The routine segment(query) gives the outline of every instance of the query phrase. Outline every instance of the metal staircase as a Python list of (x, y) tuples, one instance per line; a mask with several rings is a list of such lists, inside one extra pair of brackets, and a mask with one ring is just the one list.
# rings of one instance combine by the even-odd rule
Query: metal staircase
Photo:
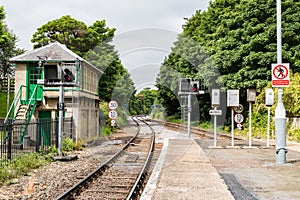
[(8, 112), (4, 121), (4, 125), (7, 126), (8, 124), (8, 120), (11, 119), (12, 123), (17, 125), (18, 129), (19, 135), (14, 134), (13, 137), (13, 143), (18, 143), (22, 144), (23, 142), (23, 138), (27, 133), (28, 125), (36, 108), (37, 104), (37, 92), (39, 85), (36, 85), (29, 99), (24, 99), (24, 90), (26, 93), (27, 87), (25, 86), (21, 86), (19, 90), (15, 96), (13, 101)]

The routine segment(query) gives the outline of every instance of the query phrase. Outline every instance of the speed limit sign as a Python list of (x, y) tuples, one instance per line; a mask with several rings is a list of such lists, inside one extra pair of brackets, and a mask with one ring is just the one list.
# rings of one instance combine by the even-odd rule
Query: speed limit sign
[(117, 111), (115, 110), (110, 110), (108, 113), (109, 118), (112, 119), (116, 119), (118, 115)]
[(108, 108), (111, 110), (113, 110), (117, 109), (118, 105), (118, 103), (117, 102), (112, 100), (112, 102), (111, 100), (108, 104)]

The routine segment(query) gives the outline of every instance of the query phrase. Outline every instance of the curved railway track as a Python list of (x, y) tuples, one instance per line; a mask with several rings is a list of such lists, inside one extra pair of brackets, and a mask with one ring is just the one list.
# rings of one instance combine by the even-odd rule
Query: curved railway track
[[(134, 137), (118, 152), (114, 156), (72, 187), (56, 198), (57, 200), (70, 199), (136, 199), (141, 194), (150, 164), (154, 149), (155, 139), (155, 133), (151, 126), (145, 121), (141, 119), (132, 119), (137, 123), (138, 129)], [(141, 131), (140, 125), (139, 121), (147, 125), (151, 130), (151, 134), (142, 134)]]

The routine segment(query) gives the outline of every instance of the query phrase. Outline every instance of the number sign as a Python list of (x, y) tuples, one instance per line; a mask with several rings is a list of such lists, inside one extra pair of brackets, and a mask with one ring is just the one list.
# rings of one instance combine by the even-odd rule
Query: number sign
[(117, 109), (118, 105), (118, 103), (117, 102), (112, 100), (113, 101), (110, 101), (108, 105), (109, 109), (113, 110)]

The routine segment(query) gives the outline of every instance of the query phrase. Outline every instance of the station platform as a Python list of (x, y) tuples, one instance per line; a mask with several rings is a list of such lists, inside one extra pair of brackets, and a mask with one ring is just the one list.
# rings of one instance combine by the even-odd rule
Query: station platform
[(165, 200), (170, 199), (212, 199), (229, 200), (234, 199), (223, 180), (219, 177), (217, 170), (213, 167), (205, 153), (193, 139), (166, 139), (159, 159), (142, 195), (141, 199)]
[(234, 149), (229, 147), (230, 143), (228, 140), (218, 141), (218, 148), (212, 148), (213, 141), (209, 139), (205, 140), (186, 138), (178, 139), (165, 139), (162, 151), (148, 182), (140, 199), (146, 200), (171, 199), (212, 199), (216, 200), (237, 199), (290, 199), (300, 199), (300, 147), (299, 143), (287, 143), (288, 151), (286, 164), (280, 165), (275, 164), (276, 156), (274, 144), (267, 148), (265, 144), (260, 141), (253, 141), (251, 149), (247, 147), (247, 141), (243, 140), (236, 140)]

